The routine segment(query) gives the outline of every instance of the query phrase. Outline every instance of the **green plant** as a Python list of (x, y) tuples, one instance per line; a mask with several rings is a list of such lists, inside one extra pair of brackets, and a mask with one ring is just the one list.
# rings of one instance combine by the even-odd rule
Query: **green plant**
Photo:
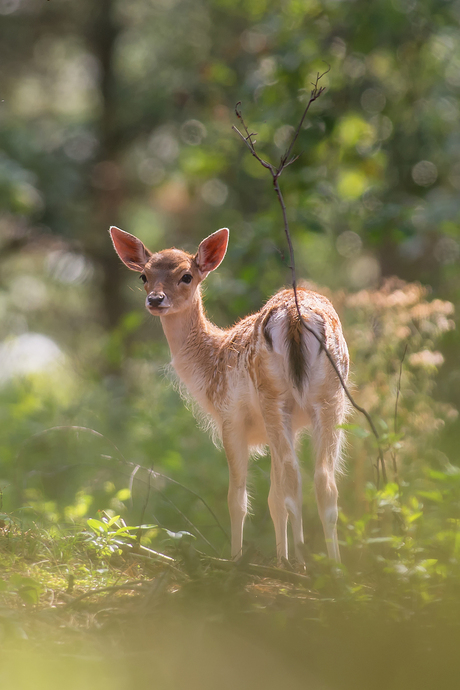
[(102, 514), (101, 519), (93, 518), (88, 518), (87, 523), (90, 530), (82, 533), (85, 538), (85, 542), (89, 548), (94, 549), (99, 557), (109, 557), (113, 555), (122, 553), (123, 548), (131, 548), (135, 545), (139, 531), (145, 529), (151, 530), (157, 527), (154, 525), (144, 525), (139, 527), (127, 526), (119, 514), (112, 517), (106, 514)]
[(7, 580), (0, 579), (0, 593), (5, 595), (12, 594), (16, 595), (25, 603), (31, 605), (39, 603), (40, 597), (44, 590), (41, 584), (34, 579), (14, 572)]

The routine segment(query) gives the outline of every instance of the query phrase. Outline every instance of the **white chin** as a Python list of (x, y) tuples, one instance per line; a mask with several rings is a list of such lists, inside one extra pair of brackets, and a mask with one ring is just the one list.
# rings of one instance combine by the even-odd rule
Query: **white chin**
[(160, 316), (164, 315), (169, 311), (169, 307), (151, 307), (147, 306), (147, 311), (151, 314), (155, 316)]

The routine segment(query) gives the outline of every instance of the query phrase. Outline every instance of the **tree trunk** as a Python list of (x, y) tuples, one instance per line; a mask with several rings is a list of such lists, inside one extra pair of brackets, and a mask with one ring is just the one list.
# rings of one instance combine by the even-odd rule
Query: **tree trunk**
[(100, 87), (102, 106), (98, 136), (100, 144), (98, 159), (94, 167), (91, 182), (92, 186), (93, 212), (86, 236), (87, 250), (102, 273), (102, 311), (106, 326), (111, 330), (116, 326), (124, 310), (120, 277), (120, 263), (112, 248), (108, 232), (109, 226), (119, 223), (119, 213), (124, 195), (123, 182), (118, 161), (122, 148), (120, 142), (127, 139), (118, 130), (118, 106), (116, 77), (114, 73), (114, 52), (116, 40), (120, 30), (114, 19), (114, 0), (98, 0), (94, 7), (95, 12), (93, 21), (88, 33), (88, 42), (91, 50), (98, 59), (101, 72), (100, 79)]

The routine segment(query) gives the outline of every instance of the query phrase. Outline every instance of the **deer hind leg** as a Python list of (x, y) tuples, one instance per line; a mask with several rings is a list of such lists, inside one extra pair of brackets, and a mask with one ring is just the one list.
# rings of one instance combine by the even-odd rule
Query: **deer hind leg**
[(236, 559), (242, 556), (244, 523), (248, 511), (247, 476), (249, 452), (246, 435), (241, 432), (242, 424), (223, 423), (223, 443), (227, 458), (229, 469), (228, 505), (231, 525), (231, 558)]
[(290, 415), (283, 410), (281, 404), (271, 401), (263, 405), (264, 419), (271, 452), (271, 483), (268, 500), (270, 512), (275, 529), (277, 556), (278, 562), (288, 558), (287, 522), (289, 517), (291, 525), (295, 549), (296, 558), (300, 563), (304, 563), (303, 548), (304, 543), (302, 517), (302, 490), (300, 470), (294, 448), (294, 442)]
[(315, 407), (313, 435), (316, 450), (315, 487), (318, 509), (325, 536), (328, 555), (330, 559), (341, 562), (337, 535), (338, 501), (338, 493), (335, 476), (340, 461), (343, 432), (336, 427), (343, 422), (344, 414), (331, 403), (326, 403)]

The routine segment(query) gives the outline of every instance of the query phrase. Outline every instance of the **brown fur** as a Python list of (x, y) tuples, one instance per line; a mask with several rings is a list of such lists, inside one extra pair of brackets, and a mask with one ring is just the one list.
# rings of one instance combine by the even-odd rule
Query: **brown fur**
[(246, 478), (250, 448), (269, 444), (272, 457), (269, 505), (275, 528), (278, 559), (287, 558), (287, 520), (291, 522), (297, 560), (303, 561), (303, 545), (301, 478), (295, 450), (296, 434), (307, 426), (311, 429), (316, 452), (315, 484), (319, 513), (323, 524), (329, 557), (340, 560), (336, 531), (337, 511), (337, 489), (334, 476), (339, 468), (342, 432), (338, 426), (344, 422), (347, 406), (343, 389), (315, 334), (330, 353), (345, 380), (348, 374), (348, 354), (339, 319), (328, 299), (304, 287), (297, 290), (300, 319), (292, 290), (280, 290), (255, 314), (247, 316), (228, 329), (220, 329), (206, 318), (200, 288), (202, 280), (220, 264), (225, 254), (228, 238), (227, 229), (219, 230), (201, 243), (195, 256), (176, 249), (169, 249), (152, 255), (137, 238), (112, 227), (112, 238), (118, 254), (132, 270), (141, 271), (145, 277), (146, 305), (151, 314), (159, 316), (172, 353), (172, 364), (180, 378), (204, 410), (212, 417), (223, 442), (229, 466), (229, 485), (228, 500), (232, 529), (232, 558), (241, 555), (244, 522), (247, 512)]

